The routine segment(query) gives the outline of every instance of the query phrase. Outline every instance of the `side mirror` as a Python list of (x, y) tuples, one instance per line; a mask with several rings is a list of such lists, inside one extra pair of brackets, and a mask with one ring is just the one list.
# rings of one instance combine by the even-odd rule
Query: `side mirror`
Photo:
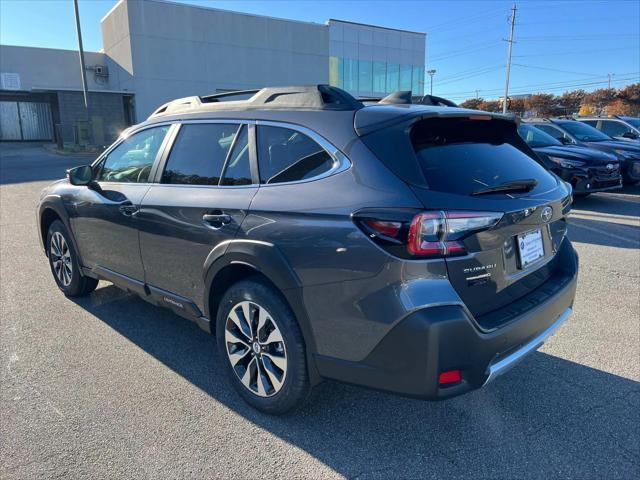
[(563, 137), (558, 138), (558, 139), (562, 144), (566, 145), (573, 144), (573, 142), (572, 140), (568, 138), (563, 136)]
[(635, 139), (634, 140), (639, 138), (638, 134), (632, 131), (625, 131), (622, 136), (626, 138), (633, 139)]
[(84, 165), (67, 170), (67, 176), (69, 180), (72, 185), (81, 186), (91, 186), (95, 183), (93, 177), (93, 171), (89, 165)]

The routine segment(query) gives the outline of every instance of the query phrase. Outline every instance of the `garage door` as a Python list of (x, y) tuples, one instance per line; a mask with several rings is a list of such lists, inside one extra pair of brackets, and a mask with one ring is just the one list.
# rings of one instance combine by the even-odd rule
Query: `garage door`
[(53, 131), (51, 111), (49, 103), (43, 102), (28, 102), (0, 101), (0, 140), (53, 140)]

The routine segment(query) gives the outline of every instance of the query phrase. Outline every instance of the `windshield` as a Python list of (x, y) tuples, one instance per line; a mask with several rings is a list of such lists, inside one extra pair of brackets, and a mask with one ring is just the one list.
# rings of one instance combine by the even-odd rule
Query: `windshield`
[(536, 128), (529, 125), (521, 124), (518, 128), (518, 132), (528, 145), (533, 148), (553, 146), (562, 146), (563, 144), (548, 134)]
[(621, 117), (624, 121), (633, 126), (636, 128), (640, 128), (640, 118), (628, 117)]
[(612, 138), (593, 127), (592, 127), (584, 123), (575, 121), (568, 121), (560, 124), (560, 126), (580, 141), (593, 142), (597, 142), (610, 140)]

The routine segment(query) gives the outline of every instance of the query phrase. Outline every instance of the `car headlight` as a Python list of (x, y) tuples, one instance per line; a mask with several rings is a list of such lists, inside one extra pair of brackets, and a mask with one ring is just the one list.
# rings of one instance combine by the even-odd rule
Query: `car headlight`
[(550, 156), (547, 158), (553, 162), (559, 165), (564, 168), (568, 168), (581, 167), (585, 165), (585, 162), (577, 160), (571, 160), (564, 158)]

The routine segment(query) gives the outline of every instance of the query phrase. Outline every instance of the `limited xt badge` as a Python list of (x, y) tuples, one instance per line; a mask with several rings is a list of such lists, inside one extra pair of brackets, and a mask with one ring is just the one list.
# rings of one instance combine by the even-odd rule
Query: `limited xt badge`
[(542, 209), (540, 214), (543, 221), (546, 223), (550, 221), (553, 215), (553, 210), (551, 207), (547, 206)]

